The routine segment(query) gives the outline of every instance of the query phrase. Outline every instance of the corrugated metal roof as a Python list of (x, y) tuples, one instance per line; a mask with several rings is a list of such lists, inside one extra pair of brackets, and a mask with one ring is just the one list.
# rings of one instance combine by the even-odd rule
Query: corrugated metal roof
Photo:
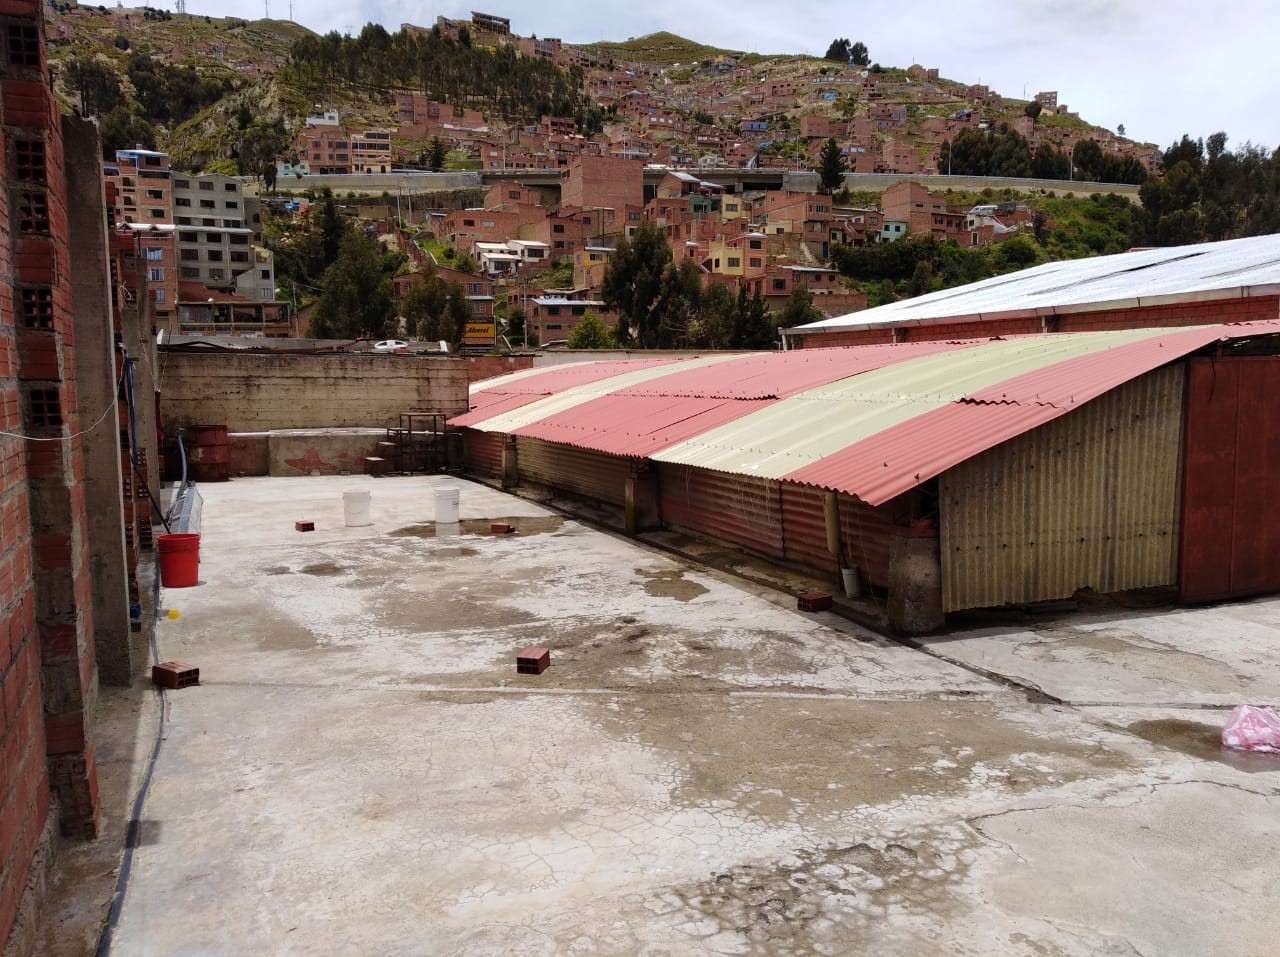
[[(821, 463), (853, 445), (1002, 382), (1065, 360), (1098, 352), (1119, 343), (1159, 334), (1150, 330), (1127, 330), (1114, 334), (1087, 333), (989, 340), (969, 349), (927, 356), (875, 370), (776, 402), (765, 409), (652, 456), (656, 460), (776, 479), (806, 473), (809, 467), (818, 466), (816, 474), (796, 481), (862, 494), (842, 481), (827, 483)], [(946, 445), (964, 440), (963, 436), (933, 436), (932, 440)]]
[(614, 454), (816, 486), (853, 495), (875, 506), (971, 457), (1053, 419), (1120, 385), (1219, 340), (1280, 334), (1280, 321), (1167, 329), (1142, 329), (773, 353), (705, 357), (684, 362), (598, 363), (588, 367), (559, 367), (544, 376), (520, 374), (480, 384), (472, 399), (484, 408), (450, 421), (487, 431), (512, 433)]
[(637, 369), (672, 364), (677, 361), (670, 358), (648, 360), (619, 360), (566, 364), (553, 367), (528, 369), (484, 380), (470, 386), (469, 412), (450, 420), (453, 426), (487, 429), (481, 424), (493, 415), (526, 405), (569, 388), (601, 380)]
[[(978, 345), (978, 341), (930, 342), (871, 346), (864, 349), (812, 349), (781, 353), (746, 353), (715, 365), (669, 368), (666, 373), (573, 406), (514, 430), (516, 434), (622, 455), (649, 457), (656, 452), (764, 408), (769, 402), (898, 362)], [(599, 382), (605, 388), (615, 383)]]
[[(987, 386), (954, 403), (938, 407), (921, 416), (855, 442), (817, 462), (782, 476), (785, 480), (851, 492), (870, 504), (879, 505), (977, 454), (1054, 419), (1113, 388), (1220, 339), (1280, 332), (1280, 321), (1226, 326), (1195, 327), (1177, 330), (1140, 330), (1029, 337), (1033, 341), (1079, 339), (1101, 347), (1075, 357), (1059, 356), (1059, 360), (995, 386)], [(1075, 389), (1067, 395), (1072, 373), (1078, 377)], [(1043, 391), (1036, 380), (1045, 382)]]
[[(486, 431), (514, 433), (535, 422), (569, 410), (602, 396), (670, 374), (672, 367), (687, 369), (733, 361), (738, 355), (716, 355), (683, 360), (593, 363), (595, 374), (580, 375), (578, 384), (567, 385), (576, 366), (561, 366), (556, 371), (562, 375), (556, 380), (567, 384), (550, 394), (542, 393), (534, 396), (531, 402), (473, 423), (465, 421), (473, 416), (467, 415), (451, 421), (457, 425), (466, 425)], [(531, 387), (540, 386), (537, 379), (517, 383), (516, 388), (527, 392)]]
[(1231, 298), (1276, 291), (1280, 284), (1280, 234), (1210, 243), (1144, 250), (1105, 256), (1049, 263), (1022, 271), (801, 326), (789, 332), (804, 334), (873, 326), (1037, 312), (1073, 311), (1106, 305), (1122, 306), (1202, 298)]

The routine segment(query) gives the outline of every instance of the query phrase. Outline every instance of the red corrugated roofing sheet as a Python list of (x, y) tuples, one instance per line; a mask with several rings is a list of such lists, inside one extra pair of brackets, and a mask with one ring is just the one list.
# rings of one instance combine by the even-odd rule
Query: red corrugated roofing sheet
[(572, 363), (554, 367), (535, 375), (523, 375), (505, 384), (500, 377), (491, 384), (471, 391), (469, 401), (469, 411), (449, 421), (450, 425), (456, 427), (475, 427), (487, 419), (572, 388), (595, 382), (630, 371), (669, 364), (678, 365), (680, 360), (671, 358)]
[(1280, 331), (1280, 322), (1267, 322), (1185, 329), (1063, 362), (1020, 376), (904, 422), (784, 476), (784, 480), (846, 492), (877, 506), (966, 460), (1068, 412), (1079, 405), (1215, 341)]
[[(773, 401), (895, 363), (952, 350), (972, 348), (988, 340), (969, 340), (960, 342), (931, 342), (874, 345), (855, 349), (809, 349), (783, 353), (755, 353), (714, 365), (680, 371), (591, 400), (513, 431), (516, 435), (563, 443), (612, 454), (644, 457), (751, 413)], [(486, 413), (485, 418), (507, 411), (506, 407)], [(459, 419), (451, 424), (470, 424)]]
[(653, 395), (633, 395), (620, 393), (593, 400), (573, 410), (547, 418), (515, 431), (516, 435), (572, 445), (617, 455), (643, 457), (759, 409), (769, 404), (770, 399), (734, 399)]

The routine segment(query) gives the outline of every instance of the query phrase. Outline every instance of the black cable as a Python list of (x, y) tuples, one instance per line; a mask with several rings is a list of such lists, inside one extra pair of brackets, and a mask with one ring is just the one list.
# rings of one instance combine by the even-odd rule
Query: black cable
[[(167, 701), (162, 687), (154, 686), (159, 701), (160, 711), (155, 740), (143, 778), (133, 801), (129, 824), (126, 832), (124, 853), (110, 907), (95, 952), (96, 957), (109, 957), (116, 928), (122, 909), (130, 877), (134, 850), (140, 842), (141, 816), (164, 738), (167, 725)], [(149, 639), (153, 664), (158, 662), (158, 647), (156, 639), (156, 619), (155, 610), (158, 605), (160, 589), (160, 581), (157, 573), (153, 590), (153, 611)]]

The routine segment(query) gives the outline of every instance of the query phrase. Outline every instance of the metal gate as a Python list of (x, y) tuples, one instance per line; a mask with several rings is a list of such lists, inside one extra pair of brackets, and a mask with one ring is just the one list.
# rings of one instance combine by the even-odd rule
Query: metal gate
[(1280, 591), (1280, 511), (1274, 501), (1280, 486), (1280, 356), (1209, 358), (1191, 359), (1187, 390), (1180, 591), (1184, 601), (1205, 601)]

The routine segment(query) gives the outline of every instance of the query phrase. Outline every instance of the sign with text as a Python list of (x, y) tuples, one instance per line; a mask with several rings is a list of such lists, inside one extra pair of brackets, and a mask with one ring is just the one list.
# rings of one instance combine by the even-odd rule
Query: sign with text
[(477, 345), (493, 345), (496, 340), (496, 328), (494, 322), (466, 322), (463, 340), (464, 344)]

